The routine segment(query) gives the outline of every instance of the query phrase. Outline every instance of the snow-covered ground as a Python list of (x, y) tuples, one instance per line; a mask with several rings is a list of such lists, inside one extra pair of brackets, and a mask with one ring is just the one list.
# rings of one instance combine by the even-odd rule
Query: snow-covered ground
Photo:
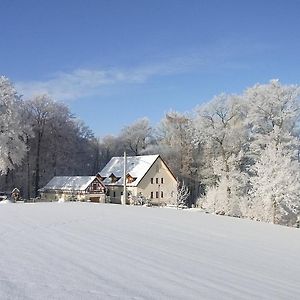
[(139, 207), (86, 203), (40, 203), (38, 204), (9, 204), (0, 206), (0, 299), (296, 299), (300, 297), (300, 231), (296, 229), (233, 218), (209, 215), (196, 211)]

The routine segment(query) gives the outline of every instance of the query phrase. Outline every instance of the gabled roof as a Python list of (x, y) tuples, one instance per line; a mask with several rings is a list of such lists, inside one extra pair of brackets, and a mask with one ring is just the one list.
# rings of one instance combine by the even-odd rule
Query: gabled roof
[(83, 191), (95, 180), (96, 176), (54, 176), (47, 185), (43, 187), (40, 191), (51, 190), (78, 191)]
[[(137, 186), (138, 184), (148, 171), (160, 155), (144, 155), (142, 156), (131, 156), (127, 157), (127, 165), (126, 174), (132, 176), (130, 177), (137, 178), (132, 182), (126, 184), (129, 186)], [(124, 181), (123, 179), (124, 167), (124, 157), (113, 157), (103, 169), (99, 173), (102, 178), (105, 178), (102, 182), (106, 185), (123, 185)], [(116, 178), (121, 177), (115, 182), (111, 182), (110, 176), (113, 174)]]

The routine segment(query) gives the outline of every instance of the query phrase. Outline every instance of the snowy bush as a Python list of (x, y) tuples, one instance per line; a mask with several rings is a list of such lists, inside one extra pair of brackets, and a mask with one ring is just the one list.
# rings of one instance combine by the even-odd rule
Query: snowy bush
[(181, 183), (178, 179), (177, 182), (177, 195), (175, 199), (167, 203), (167, 205), (172, 206), (174, 206), (178, 208), (186, 208), (187, 206), (187, 201), (190, 194), (188, 187), (186, 186), (184, 182)]

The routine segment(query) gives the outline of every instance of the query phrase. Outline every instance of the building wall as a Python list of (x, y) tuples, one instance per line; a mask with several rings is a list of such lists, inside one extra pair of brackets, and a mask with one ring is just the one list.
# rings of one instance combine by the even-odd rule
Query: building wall
[(123, 187), (119, 186), (107, 186), (107, 187), (109, 191), (108, 195), (110, 197), (108, 198), (110, 203), (121, 204), (121, 194), (123, 191)]
[[(121, 201), (123, 194), (123, 190), (124, 190), (123, 186), (107, 186), (107, 187), (109, 190), (109, 202), (112, 203), (119, 204), (123, 203)], [(137, 196), (137, 187), (127, 187), (127, 193), (129, 193), (134, 196)], [(128, 199), (127, 204), (129, 204), (129, 200)]]
[(104, 194), (90, 194), (89, 197), (88, 197), (91, 202), (104, 203), (106, 202), (106, 195)]
[(42, 192), (41, 195), (41, 199), (44, 201), (50, 201), (48, 202), (55, 201), (89, 201), (105, 203), (105, 194), (94, 194), (96, 193), (90, 194), (74, 194), (66, 192)]
[[(175, 201), (177, 196), (177, 183), (175, 179), (169, 170), (160, 158), (158, 158), (141, 181), (138, 186), (137, 193), (141, 193), (145, 198), (150, 199), (153, 204), (169, 203)], [(153, 178), (153, 183), (151, 183), (151, 178)]]

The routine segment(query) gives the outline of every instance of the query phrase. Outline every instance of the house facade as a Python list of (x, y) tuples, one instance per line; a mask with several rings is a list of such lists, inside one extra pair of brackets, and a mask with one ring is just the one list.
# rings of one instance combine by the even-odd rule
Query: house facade
[[(176, 200), (177, 194), (177, 180), (166, 164), (159, 155), (144, 155), (142, 156), (137, 156), (127, 157), (126, 170), (127, 202), (128, 205), (136, 198), (141, 197), (150, 200), (152, 204), (157, 205), (172, 203)], [(108, 200), (113, 203), (120, 203), (123, 196), (124, 184), (124, 157), (113, 157), (103, 169), (98, 174), (98, 178), (103, 182), (107, 189)]]
[(105, 203), (106, 194), (106, 187), (97, 176), (54, 176), (48, 184), (39, 190), (41, 197), (42, 201), (85, 201), (98, 202)]

